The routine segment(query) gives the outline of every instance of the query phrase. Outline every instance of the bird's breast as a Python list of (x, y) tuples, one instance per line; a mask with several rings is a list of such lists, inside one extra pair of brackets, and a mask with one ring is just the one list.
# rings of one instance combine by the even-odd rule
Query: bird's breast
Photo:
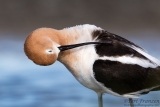
[(98, 90), (99, 87), (94, 77), (93, 70), (93, 65), (95, 61), (98, 57), (95, 50), (94, 45), (90, 45), (88, 46), (87, 46), (70, 50), (70, 52), (67, 52), (65, 56), (64, 54), (63, 56), (60, 60), (60, 62), (62, 62), (72, 74), (80, 83), (86, 87), (91, 89), (94, 90)]

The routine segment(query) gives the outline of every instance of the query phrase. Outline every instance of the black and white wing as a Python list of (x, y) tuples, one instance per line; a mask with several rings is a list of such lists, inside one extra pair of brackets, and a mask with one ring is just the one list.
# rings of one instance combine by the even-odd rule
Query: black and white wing
[(96, 80), (104, 85), (104, 86), (121, 95), (129, 93), (140, 92), (137, 94), (141, 94), (149, 91), (160, 86), (160, 61), (146, 53), (142, 48), (135, 44), (117, 35), (108, 32), (103, 30), (98, 30), (93, 33), (93, 37), (94, 37), (96, 41), (103, 42), (107, 41), (111, 41), (113, 42), (109, 45), (101, 44), (102, 45), (97, 45), (95, 46), (96, 52), (99, 56), (99, 59), (94, 62), (93, 69), (94, 75)]

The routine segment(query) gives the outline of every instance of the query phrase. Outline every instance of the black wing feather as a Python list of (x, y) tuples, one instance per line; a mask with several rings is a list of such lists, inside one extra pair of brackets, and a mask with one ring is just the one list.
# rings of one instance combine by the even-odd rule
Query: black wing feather
[[(102, 60), (96, 60), (93, 66), (93, 71), (95, 75), (95, 79), (100, 82), (104, 84), (107, 88), (111, 88), (114, 92), (116, 92), (120, 94), (124, 94), (139, 91), (145, 89), (151, 88), (160, 85), (160, 67), (154, 68), (145, 68), (139, 65), (134, 64), (124, 64), (120, 62), (116, 61)], [(133, 49), (127, 46), (127, 45), (132, 46), (134, 46), (142, 50), (144, 50), (142, 48), (135, 44), (119, 36), (108, 32), (103, 30), (98, 30), (93, 32), (93, 38), (100, 42), (111, 41), (112, 41), (112, 44), (108, 45), (103, 44), (95, 46), (96, 51), (100, 58), (101, 57), (105, 56), (109, 57), (128, 56), (132, 57), (136, 57), (150, 61), (150, 63), (154, 63), (152, 61), (140, 53)], [(156, 90), (160, 89), (158, 88), (154, 89)]]
[(111, 89), (111, 90), (120, 94), (124, 94), (139, 91), (145, 89), (151, 88), (160, 85), (160, 67), (154, 68), (144, 68), (138, 65), (127, 64), (123, 64), (119, 62), (115, 61), (103, 60), (98, 60), (94, 62), (93, 68), (95, 79), (101, 83), (103, 83), (106, 87)]
[(93, 34), (93, 38), (96, 38), (96, 42), (97, 41), (101, 42), (112, 41), (112, 44), (110, 45), (100, 44), (102, 45), (96, 45), (95, 47), (96, 51), (99, 56), (118, 56), (129, 55), (127, 56), (132, 55), (134, 58), (135, 56), (143, 59), (147, 59), (148, 61), (148, 58), (147, 58), (143, 55), (139, 53), (135, 50), (127, 46), (126, 45), (126, 44), (132, 46), (134, 46), (141, 49), (142, 50), (143, 50), (142, 48), (135, 44), (131, 42), (126, 39), (112, 33), (106, 32), (108, 31), (100, 30), (96, 30), (98, 31), (94, 31)]

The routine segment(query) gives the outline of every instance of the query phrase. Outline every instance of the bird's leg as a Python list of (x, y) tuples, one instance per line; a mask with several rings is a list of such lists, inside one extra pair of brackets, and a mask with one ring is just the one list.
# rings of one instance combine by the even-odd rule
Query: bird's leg
[(134, 104), (132, 98), (129, 98), (130, 106), (133, 107), (134, 107)]
[(97, 93), (98, 95), (98, 99), (99, 107), (103, 107), (103, 104), (102, 93)]

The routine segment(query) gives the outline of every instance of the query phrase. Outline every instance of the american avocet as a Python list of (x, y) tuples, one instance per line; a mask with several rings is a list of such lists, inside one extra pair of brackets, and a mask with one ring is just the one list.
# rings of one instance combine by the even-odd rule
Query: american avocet
[(93, 25), (85, 24), (86, 25), (81, 25), (60, 30), (56, 30), (51, 28), (40, 28), (32, 32), (27, 38), (25, 42), (24, 47), (25, 52), (29, 59), (30, 59), (35, 63), (39, 65), (51, 65), (57, 60), (64, 64), (77, 80), (86, 87), (91, 89), (95, 91), (98, 95), (99, 107), (103, 107), (102, 100), (102, 94), (105, 93), (111, 94), (116, 96), (125, 97), (131, 99), (128, 101), (132, 102), (132, 98), (137, 97), (142, 94), (145, 94), (153, 90), (158, 90), (160, 87), (160, 61), (147, 53), (142, 48), (135, 44), (119, 36), (104, 30), (101, 28)]

